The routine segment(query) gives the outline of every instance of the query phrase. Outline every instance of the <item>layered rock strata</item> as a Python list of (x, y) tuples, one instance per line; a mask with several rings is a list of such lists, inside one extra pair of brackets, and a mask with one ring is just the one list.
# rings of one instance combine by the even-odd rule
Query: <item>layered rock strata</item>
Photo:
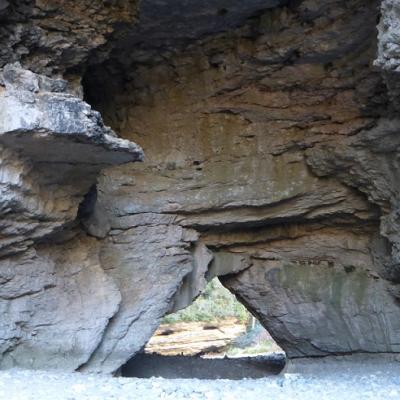
[[(143, 1), (139, 7), (129, 2), (107, 2), (107, 8), (101, 1), (82, 9), (71, 3), (65, 16), (45, 8), (32, 20), (21, 22), (23, 30), (39, 26), (43, 35), (50, 20), (64, 22), (80, 8), (82, 26), (92, 26), (88, 14), (102, 21), (95, 26), (103, 39), (94, 43), (86, 30), (78, 46), (73, 24), (59, 35), (70, 45), (71, 54), (56, 45), (48, 45), (45, 58), (35, 40), (23, 45), (26, 53), (17, 57), (3, 51), (1, 60), (22, 62), (3, 66), (0, 120), (4, 170), (22, 170), (19, 187), (4, 173), (5, 210), (12, 216), (4, 226), (2, 252), (6, 273), (1, 288), (9, 315), (5, 320), (2, 366), (74, 369), (92, 372), (114, 372), (144, 346), (165, 314), (189, 305), (209, 280), (217, 276), (250, 309), (292, 359), (356, 354), (397, 354), (399, 350), (399, 183), (399, 121), (397, 117), (398, 7), (395, 1), (359, 0), (240, 2), (161, 2)], [(76, 97), (81, 76), (84, 96), (121, 138), (115, 137), (88, 105)], [(53, 186), (49, 210), (29, 209), (32, 200), (46, 196)], [(19, 9), (4, 3), (0, 16), (8, 18)], [(131, 142), (142, 145), (146, 157), (143, 163), (126, 163), (141, 159), (141, 150)], [(0, 38), (8, 42), (12, 31), (1, 29)], [(28, 72), (28, 68), (48, 74), (48, 78)], [(39, 354), (44, 347), (50, 352), (47, 356)], [(56, 78), (61, 73), (69, 82)], [(25, 43), (21, 35), (17, 47)]]
[(143, 156), (140, 146), (116, 137), (110, 128), (104, 126), (99, 114), (86, 103), (66, 91), (67, 82), (46, 77), (24, 69), (18, 64), (8, 64), (3, 68), (0, 89), (1, 195), (0, 204), (2, 214), (0, 248), (0, 306), (3, 316), (0, 326), (0, 367), (5, 368), (15, 367), (75, 369), (85, 362), (96, 348), (111, 317), (118, 311), (121, 297), (116, 285), (104, 272), (100, 265), (99, 255), (100, 247), (96, 240), (82, 235), (77, 215), (85, 215), (90, 207), (89, 196), (101, 170), (108, 166), (141, 160)]

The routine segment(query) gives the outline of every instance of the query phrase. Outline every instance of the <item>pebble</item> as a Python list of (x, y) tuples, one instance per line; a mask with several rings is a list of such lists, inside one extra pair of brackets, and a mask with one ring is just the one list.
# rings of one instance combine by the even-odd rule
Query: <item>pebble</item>
[(39, 371), (10, 370), (0, 372), (0, 400), (146, 400), (269, 400), (335, 400), (339, 399), (354, 400), (400, 399), (400, 381), (397, 371), (364, 375), (358, 371), (354, 373), (322, 375), (314, 376), (298, 374), (285, 374), (281, 376), (258, 379), (247, 379), (239, 381), (221, 380), (173, 379), (154, 378), (148, 379), (126, 378), (117, 378), (77, 373), (70, 374)]

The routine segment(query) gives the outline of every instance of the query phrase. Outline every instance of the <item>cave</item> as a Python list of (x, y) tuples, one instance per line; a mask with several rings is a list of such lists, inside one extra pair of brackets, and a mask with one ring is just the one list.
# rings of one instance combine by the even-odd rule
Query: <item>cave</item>
[(127, 0), (100, 2), (14, 1), (0, 1), (0, 147), (1, 151), (0, 304), (4, 317), (0, 324), (0, 369), (21, 368), (117, 374), (125, 363), (140, 353), (166, 315), (190, 305), (216, 276), (258, 320), (287, 354), (286, 370), (295, 371), (306, 363), (372, 359), (398, 359), (400, 348), (400, 221), (398, 85), (399, 53), (396, 32), (400, 11), (393, 0), (273, 0), (229, 1)]

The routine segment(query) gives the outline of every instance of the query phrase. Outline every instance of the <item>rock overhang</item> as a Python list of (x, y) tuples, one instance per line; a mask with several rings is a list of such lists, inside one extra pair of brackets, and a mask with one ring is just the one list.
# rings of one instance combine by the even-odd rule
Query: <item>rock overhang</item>
[(157, 49), (186, 44), (191, 41), (238, 27), (248, 19), (266, 10), (287, 4), (288, 0), (250, 0), (245, 2), (238, 0), (208, 0), (204, 1), (188, 0), (183, 1), (177, 0), (144, 0), (140, 2), (138, 11), (139, 21), (132, 27), (132, 31), (124, 39), (123, 44), (131, 46), (131, 51), (151, 49)]
[(60, 79), (56, 80), (35, 74), (22, 68), (18, 63), (4, 66), (2, 76), (3, 88), (0, 92), (0, 143), (35, 162), (42, 163), (59, 163), (108, 166), (143, 160), (143, 152), (139, 146), (129, 141), (117, 137), (112, 130), (104, 125), (99, 113), (93, 110), (91, 106), (67, 91), (67, 82)]
[[(70, 342), (60, 340), (61, 354), (69, 359), (64, 368), (95, 372), (114, 372), (143, 346), (165, 313), (190, 303), (211, 276), (218, 275), (262, 321), (291, 356), (327, 356), (345, 352), (399, 352), (397, 322), (399, 312), (396, 262), (399, 252), (397, 200), (398, 196), (397, 121), (391, 118), (388, 130), (382, 122), (391, 113), (379, 73), (372, 69), (378, 1), (212, 1), (142, 0), (136, 11), (134, 2), (109, 2), (110, 9), (84, 0), (88, 13), (77, 13), (79, 3), (67, 3), (68, 14), (42, 4), (32, 23), (41, 27), (22, 52), (24, 62), (52, 76), (54, 65), (57, 71), (87, 71), (88, 78), (100, 68), (91, 91), (106, 87), (98, 108), (124, 140), (115, 136), (91, 107), (70, 92), (64, 79), (42, 77), (16, 65), (5, 66), (0, 91), (0, 141), (4, 147), (4, 176), (14, 179), (2, 194), (9, 219), (3, 233), (19, 244), (11, 249), (29, 260), (31, 271), (18, 277), (11, 293), (21, 293), (20, 281), (29, 282), (41, 265), (46, 265), (44, 281), (56, 271), (56, 292), (63, 295), (63, 284), (76, 285), (68, 274), (84, 264), (93, 270), (102, 295), (103, 312), (97, 309), (95, 289), (79, 285), (64, 298), (77, 309), (84, 307), (102, 322), (92, 332), (79, 337), (78, 357)], [(31, 333), (18, 330), (20, 315), (16, 313), (0, 328), (9, 336), (0, 366), (7, 367), (15, 359), (18, 365), (32, 367), (49, 364), (39, 356), (35, 365), (28, 361)], [(80, 200), (98, 178), (98, 192), (83, 221), (77, 210)], [(101, 168), (142, 159), (141, 149), (127, 140), (144, 143), (149, 161), (141, 165), (111, 168), (98, 175)], [(391, 28), (380, 39), (395, 38), (397, 12), (391, 12), (379, 29)], [(54, 28), (53, 16), (60, 24), (59, 41), (45, 40), (46, 28), (42, 18)], [(48, 313), (39, 314), (25, 324), (35, 330), (48, 318)], [(0, 270), (8, 271), (21, 260), (11, 257), (8, 265), (0, 259)], [(51, 240), (60, 227), (70, 233), (56, 242)], [(12, 308), (19, 301), (10, 295), (1, 305)], [(37, 350), (51, 341), (44, 329)], [(37, 308), (56, 300), (49, 291)], [(58, 310), (68, 324), (68, 310), (56, 302)], [(395, 51), (381, 56), (395, 66)], [(72, 322), (72, 338), (81, 327), (79, 319)], [(383, 20), (394, 1), (386, 0), (383, 9)], [(42, 37), (46, 52), (37, 48), (36, 37)], [(136, 19), (121, 17), (119, 6)], [(78, 303), (78, 291), (85, 290), (84, 302)], [(21, 290), (29, 299), (38, 293)], [(74, 29), (62, 31), (66, 20)], [(15, 154), (32, 161), (26, 165)], [(65, 41), (72, 47), (64, 52)]]

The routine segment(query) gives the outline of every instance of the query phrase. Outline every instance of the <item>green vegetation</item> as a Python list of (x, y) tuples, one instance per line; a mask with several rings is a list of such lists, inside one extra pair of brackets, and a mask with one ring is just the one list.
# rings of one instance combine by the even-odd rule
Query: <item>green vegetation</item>
[(167, 323), (171, 324), (181, 322), (207, 322), (216, 321), (229, 318), (235, 318), (244, 324), (250, 317), (250, 315), (244, 306), (236, 300), (235, 296), (230, 293), (227, 289), (222, 286), (218, 279), (213, 279), (207, 286), (204, 292), (187, 308), (176, 313), (168, 315), (163, 319), (163, 323)]
[(236, 347), (235, 344), (229, 346), (226, 351), (226, 355), (231, 356), (248, 356), (268, 353), (275, 352), (282, 352), (281, 348), (277, 345), (273, 339), (263, 339), (256, 343), (252, 344), (247, 347), (242, 348), (240, 347)]

